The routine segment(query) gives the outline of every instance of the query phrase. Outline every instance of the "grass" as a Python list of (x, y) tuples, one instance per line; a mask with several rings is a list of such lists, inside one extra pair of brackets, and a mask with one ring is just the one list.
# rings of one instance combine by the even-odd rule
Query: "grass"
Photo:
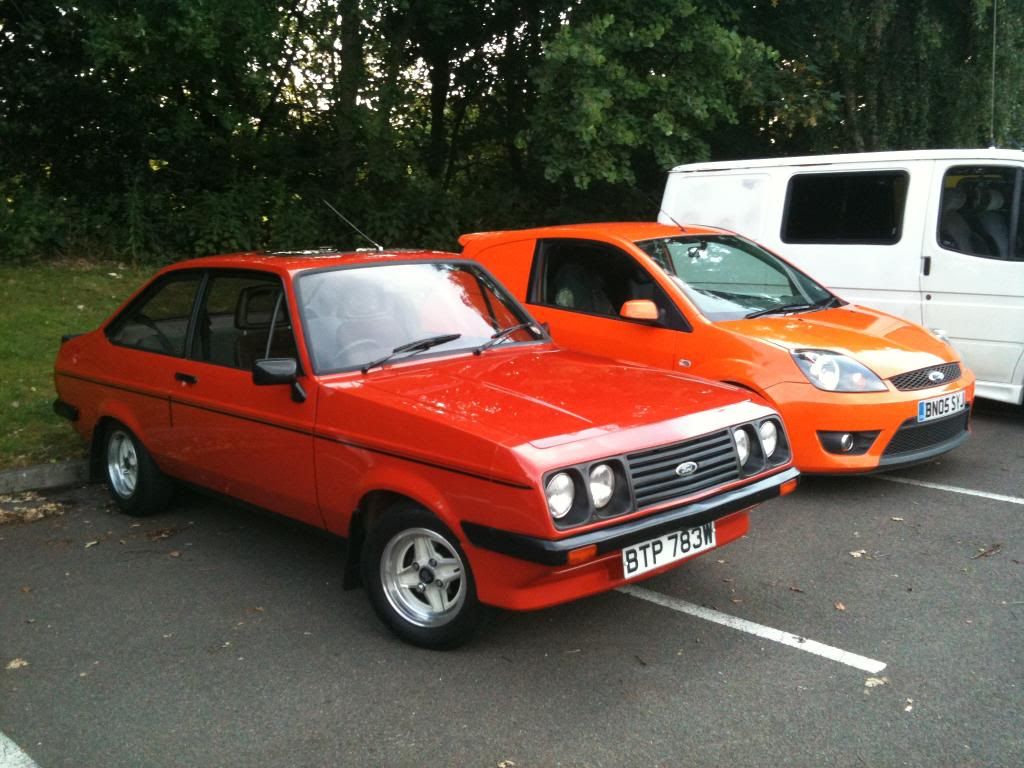
[(122, 264), (94, 264), (63, 262), (28, 266), (0, 265), (0, 449), (0, 469), (14, 468), (84, 456), (84, 445), (68, 423), (53, 413), (52, 403), (55, 398), (52, 375), (54, 360), (63, 334), (93, 330), (156, 269), (149, 267), (129, 267)]

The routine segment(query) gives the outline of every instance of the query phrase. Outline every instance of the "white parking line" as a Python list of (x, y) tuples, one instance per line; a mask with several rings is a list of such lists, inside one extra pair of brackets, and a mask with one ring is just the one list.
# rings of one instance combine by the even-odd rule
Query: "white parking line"
[(855, 654), (796, 635), (752, 622), (630, 584), (617, 588), (619, 592), (715, 623), (807, 652), (853, 667), (872, 674), (877, 674), (886, 668), (886, 663)]
[(982, 491), (912, 479), (886, 475), (873, 475), (873, 479), (905, 484), (938, 490), (968, 495), (1005, 502), (1013, 504), (1024, 505), (1024, 498)]
[(12, 741), (0, 731), (0, 768), (38, 768), (37, 764)]

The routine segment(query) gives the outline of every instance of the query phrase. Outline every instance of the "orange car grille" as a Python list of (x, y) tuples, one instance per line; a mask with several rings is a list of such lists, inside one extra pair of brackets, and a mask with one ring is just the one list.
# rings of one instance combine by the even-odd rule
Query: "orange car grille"
[[(729, 430), (723, 430), (713, 434), (647, 451), (626, 456), (637, 507), (642, 508), (658, 503), (687, 496), (704, 489), (740, 479), (739, 467)], [(689, 462), (696, 463), (696, 469), (688, 474), (680, 474), (676, 471)]]
[(962, 376), (959, 362), (927, 367), (894, 376), (889, 379), (896, 388), (902, 391), (922, 389), (938, 386), (958, 380)]

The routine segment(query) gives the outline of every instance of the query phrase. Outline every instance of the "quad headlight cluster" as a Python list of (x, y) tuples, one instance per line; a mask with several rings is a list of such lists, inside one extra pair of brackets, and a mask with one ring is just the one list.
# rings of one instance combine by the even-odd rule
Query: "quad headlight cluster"
[[(567, 528), (624, 514), (635, 509), (634, 493), (628, 473), (628, 457), (623, 456), (599, 460), (557, 470), (547, 475), (543, 486), (549, 513), (557, 528)], [(732, 447), (727, 443), (718, 442), (728, 453), (734, 446), (738, 472), (732, 479), (744, 478), (783, 464), (790, 459), (790, 449), (781, 421), (774, 415), (732, 427), (719, 433), (719, 441), (731, 438)], [(697, 462), (678, 462), (680, 468), (689, 463), (697, 468)], [(716, 459), (718, 470), (722, 469), (721, 459)]]
[(746, 476), (783, 463), (790, 458), (789, 447), (780, 422), (774, 418), (767, 418), (759, 421), (741, 425), (732, 429), (732, 435), (742, 475)]

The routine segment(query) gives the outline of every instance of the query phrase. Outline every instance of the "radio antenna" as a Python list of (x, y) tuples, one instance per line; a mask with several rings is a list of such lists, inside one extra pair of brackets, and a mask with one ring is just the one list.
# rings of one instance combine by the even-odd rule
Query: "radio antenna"
[(996, 148), (995, 127), (995, 110), (996, 68), (997, 42), (997, 10), (998, 0), (994, 0), (992, 11), (992, 57), (990, 98), (991, 102), (990, 123), (990, 147)]
[(325, 199), (322, 199), (322, 202), (343, 221), (357, 233), (374, 246), (377, 250), (381, 252), (385, 250), (383, 246), (368, 236), (338, 210), (329, 202)]

